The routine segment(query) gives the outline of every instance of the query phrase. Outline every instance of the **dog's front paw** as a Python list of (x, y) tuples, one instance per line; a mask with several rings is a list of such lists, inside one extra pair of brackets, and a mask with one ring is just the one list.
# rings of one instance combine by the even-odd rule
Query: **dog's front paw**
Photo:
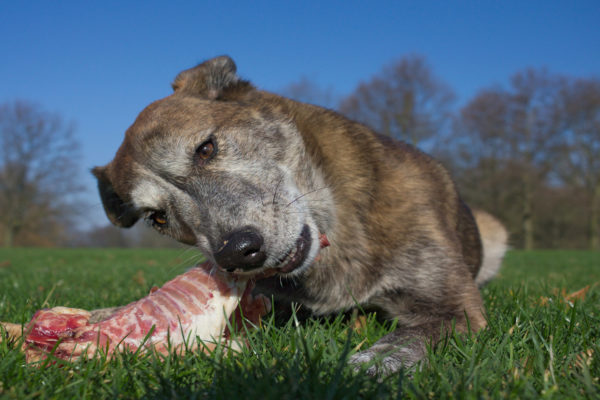
[(403, 368), (409, 376), (413, 374), (416, 365), (423, 357), (423, 352), (418, 349), (408, 347), (389, 345), (391, 344), (376, 344), (368, 349), (355, 354), (349, 358), (349, 362), (354, 368), (355, 372), (364, 371), (367, 375), (374, 376), (386, 376), (395, 373)]

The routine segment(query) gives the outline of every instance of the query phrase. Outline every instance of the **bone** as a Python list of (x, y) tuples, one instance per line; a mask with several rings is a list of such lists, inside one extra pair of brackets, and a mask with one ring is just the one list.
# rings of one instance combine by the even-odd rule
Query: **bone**
[(152, 290), (148, 296), (120, 308), (107, 319), (93, 324), (89, 323), (91, 313), (85, 310), (62, 307), (40, 310), (24, 328), (25, 336), (23, 346), (28, 363), (46, 359), (50, 351), (58, 359), (92, 358), (98, 349), (110, 358), (118, 349), (132, 351), (153, 349), (160, 353), (198, 349), (209, 352), (221, 343), (234, 349), (240, 346), (239, 342), (229, 342), (230, 338), (227, 322), (231, 320), (240, 323), (242, 319), (237, 306), (241, 303), (244, 318), (255, 323), (267, 312), (270, 306), (268, 300), (262, 296), (253, 299), (250, 293), (253, 285), (247, 278), (229, 275), (205, 263), (188, 271), (163, 285), (160, 289)]
[(16, 324), (7, 322), (0, 322), (1, 329), (0, 330), (0, 342), (6, 339), (10, 340), (14, 340), (19, 339), (22, 335), (22, 327), (20, 324)]

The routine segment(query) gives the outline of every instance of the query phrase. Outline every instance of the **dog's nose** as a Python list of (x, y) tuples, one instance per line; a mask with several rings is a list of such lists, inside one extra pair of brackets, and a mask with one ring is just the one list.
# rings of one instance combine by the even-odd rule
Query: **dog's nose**
[(244, 228), (244, 229), (232, 232), (225, 236), (221, 247), (214, 255), (216, 262), (223, 268), (227, 270), (241, 269), (247, 271), (261, 267), (266, 259), (266, 253), (263, 246), (264, 241), (261, 235), (253, 228)]

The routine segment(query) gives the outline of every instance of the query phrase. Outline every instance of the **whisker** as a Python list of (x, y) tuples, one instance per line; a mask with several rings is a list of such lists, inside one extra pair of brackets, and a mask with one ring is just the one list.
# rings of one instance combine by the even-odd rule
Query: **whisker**
[(315, 192), (329, 188), (329, 186), (323, 186), (325, 187), (317, 188), (315, 189), (304, 193), (298, 196), (291, 201), (287, 204), (286, 204), (284, 208), (286, 208), (288, 207), (295, 202), (304, 197), (311, 194), (315, 193)]
[(274, 190), (273, 195), (272, 205), (275, 205), (276, 203), (277, 194), (282, 183), (284, 178), (285, 177), (281, 176)]

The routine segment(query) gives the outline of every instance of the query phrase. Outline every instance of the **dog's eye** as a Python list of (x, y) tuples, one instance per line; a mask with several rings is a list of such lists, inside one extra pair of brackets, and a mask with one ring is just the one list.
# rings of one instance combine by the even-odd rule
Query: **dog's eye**
[(212, 138), (211, 138), (198, 146), (196, 150), (196, 158), (199, 163), (204, 163), (211, 159), (216, 153), (217, 149), (216, 144)]
[(148, 217), (149, 222), (150, 221), (153, 226), (158, 227), (162, 227), (166, 226), (167, 222), (167, 219), (165, 213), (160, 211), (154, 211), (156, 212), (152, 212)]

